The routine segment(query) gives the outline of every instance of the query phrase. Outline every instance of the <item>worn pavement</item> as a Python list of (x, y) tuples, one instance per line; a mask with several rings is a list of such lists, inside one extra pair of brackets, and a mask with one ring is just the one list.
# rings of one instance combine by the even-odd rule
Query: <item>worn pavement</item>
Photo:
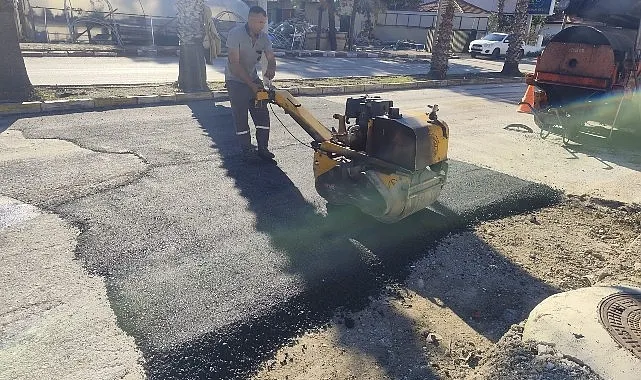
[[(297, 330), (322, 325), (338, 307), (358, 307), (388, 282), (404, 278), (410, 263), (424, 254), (442, 236), (476, 221), (539, 208), (558, 200), (559, 193), (546, 186), (452, 159), (449, 181), (437, 206), (394, 225), (382, 225), (349, 208), (328, 209), (314, 190), (310, 149), (293, 140), (284, 128), (305, 139), (298, 126), (279, 110), (284, 127), (273, 117), (272, 148), (280, 165), (242, 162), (237, 152), (228, 103), (197, 102), (187, 105), (54, 115), (19, 119), (1, 119), (0, 194), (59, 220), (78, 236), (66, 243), (77, 260), (64, 259), (67, 266), (82, 264), (86, 276), (104, 281), (106, 299), (97, 297), (104, 318), (117, 321), (119, 346), (128, 353), (123, 362), (128, 374), (136, 372), (136, 355), (142, 356), (143, 366), (151, 378), (240, 378)], [(302, 98), (303, 104), (328, 125), (335, 125), (331, 115), (343, 111), (344, 103), (327, 98)], [(4, 340), (1, 353), (38, 343), (18, 325), (24, 320), (19, 318), (6, 324), (17, 332)], [(12, 266), (2, 266), (6, 273), (18, 273), (15, 281), (32, 280), (30, 272), (19, 270), (28, 251), (14, 250)], [(56, 230), (42, 226), (39, 241), (53, 241)], [(25, 225), (17, 223), (0, 230), (5, 240)], [(64, 361), (65, 353), (54, 348), (49, 360)], [(31, 322), (40, 325), (46, 313), (35, 310)], [(42, 368), (36, 359), (20, 364), (24, 368)], [(43, 254), (47, 244), (35, 242), (33, 251)], [(103, 346), (99, 344), (83, 352), (90, 356)], [(452, 125), (454, 136), (467, 126)], [(35, 235), (21, 235), (25, 246)], [(137, 347), (132, 347), (123, 332), (134, 339)], [(19, 373), (12, 363), (5, 373)], [(82, 318), (85, 311), (73, 313), (70, 318)], [(459, 107), (472, 100), (463, 96)]]

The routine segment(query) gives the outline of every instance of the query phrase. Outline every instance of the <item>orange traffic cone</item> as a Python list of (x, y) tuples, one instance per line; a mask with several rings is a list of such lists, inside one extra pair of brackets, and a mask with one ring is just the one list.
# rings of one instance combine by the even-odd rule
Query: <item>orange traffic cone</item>
[(531, 113), (532, 111), (531, 107), (534, 107), (534, 86), (530, 85), (529, 84), (522, 100), (517, 109), (517, 112), (522, 113)]

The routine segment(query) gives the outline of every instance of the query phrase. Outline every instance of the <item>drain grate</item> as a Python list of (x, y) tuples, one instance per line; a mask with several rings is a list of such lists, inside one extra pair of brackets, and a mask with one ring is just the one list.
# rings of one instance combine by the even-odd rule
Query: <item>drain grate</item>
[(633, 353), (636, 357), (641, 358), (641, 294), (617, 293), (604, 298), (601, 302), (599, 307), (600, 311), (600, 318), (601, 322), (616, 342)]

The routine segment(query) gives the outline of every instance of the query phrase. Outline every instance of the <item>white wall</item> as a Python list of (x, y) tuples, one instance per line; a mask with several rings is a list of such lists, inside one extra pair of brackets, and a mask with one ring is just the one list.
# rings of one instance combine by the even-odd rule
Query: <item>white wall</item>
[[(497, 0), (466, 0), (469, 4), (475, 5), (483, 9), (493, 12), (497, 12)], [(505, 12), (509, 13), (513, 13), (516, 5), (516, 0), (505, 0)]]
[(427, 36), (427, 29), (412, 27), (388, 26), (376, 26), (374, 33), (375, 37), (385, 42), (389, 41), (404, 40), (412, 40), (418, 43), (425, 44)]

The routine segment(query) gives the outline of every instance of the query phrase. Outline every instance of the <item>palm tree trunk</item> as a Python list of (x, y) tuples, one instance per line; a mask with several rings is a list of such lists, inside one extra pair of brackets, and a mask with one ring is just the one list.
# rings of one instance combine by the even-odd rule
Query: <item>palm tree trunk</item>
[(501, 73), (505, 75), (517, 76), (522, 74), (519, 69), (519, 63), (518, 61), (519, 55), (524, 39), (525, 30), (527, 26), (527, 11), (529, 0), (518, 0), (515, 11), (512, 32), (513, 36), (510, 40), (506, 56), (504, 65)]
[(353, 0), (352, 11), (351, 10), (350, 21), (349, 29), (348, 42), (348, 50), (351, 51), (353, 50), (355, 37), (355, 23), (357, 12), (357, 2), (360, 0)]
[(447, 75), (449, 55), (452, 43), (453, 19), (454, 19), (455, 11), (454, 0), (441, 0), (442, 2), (446, 2), (444, 11), (441, 16), (437, 31), (436, 41), (432, 50), (432, 56), (430, 68), (428, 76), (434, 79), (444, 79)]
[(328, 34), (329, 43), (331, 51), (336, 51), (337, 49), (336, 33), (335, 24), (335, 0), (327, 0), (328, 14), (329, 29)]
[(14, 3), (12, 0), (0, 0), (0, 46), (4, 46), (0, 55), (0, 102), (19, 102), (32, 99), (34, 95), (33, 87), (28, 76), (23, 57), (19, 46)]
[(322, 3), (319, 3), (318, 10), (318, 14), (317, 31), (315, 47), (316, 50), (320, 50), (321, 37), (322, 29), (322, 19), (324, 8)]
[(184, 92), (203, 91), (207, 89), (204, 50), (202, 43), (204, 36), (203, 16), (204, 4), (204, 0), (177, 0), (176, 4), (177, 10), (177, 29), (180, 42), (179, 74), (178, 79), (178, 85)]
[(505, 19), (505, 11), (504, 13), (505, 5), (505, 0), (498, 0), (497, 5), (497, 31), (499, 32), (503, 32), (507, 30), (507, 27)]

